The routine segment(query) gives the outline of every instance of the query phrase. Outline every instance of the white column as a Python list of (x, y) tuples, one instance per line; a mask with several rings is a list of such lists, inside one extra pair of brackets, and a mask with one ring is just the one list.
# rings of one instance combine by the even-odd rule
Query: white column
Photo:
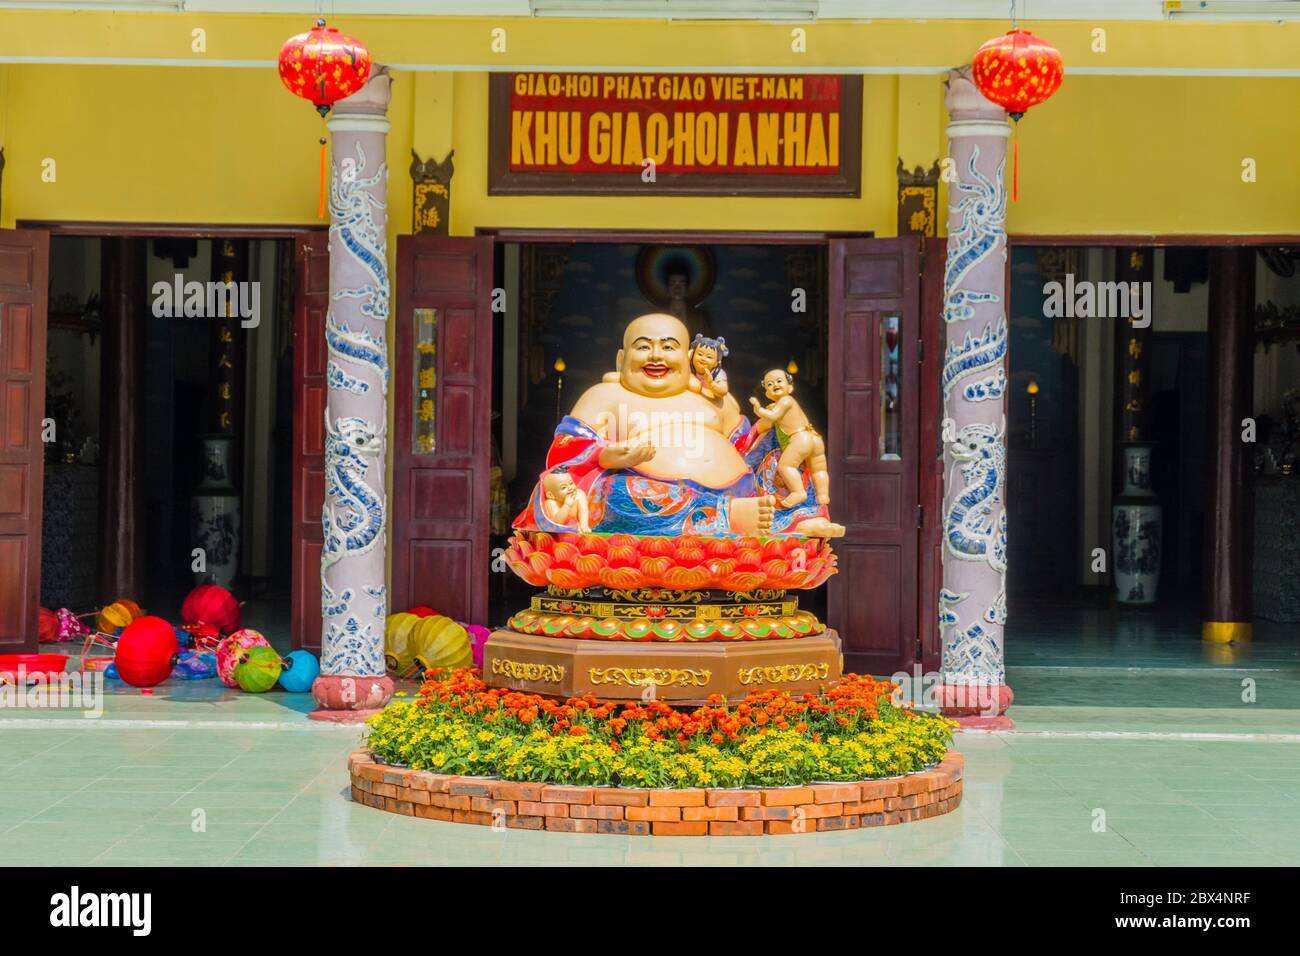
[(947, 254), (944, 281), (945, 356), (941, 378), (944, 400), (945, 469), (943, 583), (940, 598), (940, 624), (943, 641), (942, 678), (945, 710), (957, 716), (998, 719), (1011, 697), (1005, 686), (1003, 631), (1006, 618), (1006, 415), (1008, 328), (1006, 313), (1006, 204), (1005, 169), (1009, 128), (1005, 111), (977, 92), (967, 67), (950, 73), (945, 100), (950, 118), (947, 133), (955, 181), (949, 182)]
[(384, 625), (387, 612), (386, 563), (387, 502), (385, 492), (389, 356), (386, 336), (390, 294), (386, 240), (388, 171), (385, 156), (390, 79), (385, 68), (376, 66), (365, 88), (335, 104), (327, 123), (332, 139), (329, 207), (330, 305), (326, 320), (328, 394), (325, 416), (325, 500), (323, 510), (324, 545), (321, 560), (322, 640), (321, 673), (312, 691), (326, 713), (337, 713), (336, 719), (356, 719), (387, 703), (393, 688), (384, 668)]

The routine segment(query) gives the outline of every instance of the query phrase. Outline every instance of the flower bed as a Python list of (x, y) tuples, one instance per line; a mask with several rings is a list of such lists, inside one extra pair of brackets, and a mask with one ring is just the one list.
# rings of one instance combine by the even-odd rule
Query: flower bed
[(487, 687), (473, 668), (452, 672), (430, 671), (415, 701), (394, 703), (370, 720), (369, 750), (383, 763), (446, 775), (492, 776), (515, 782), (638, 788), (724, 788), (792, 786), (813, 782), (862, 781), (913, 773), (936, 765), (945, 757), (955, 724), (943, 718), (895, 706), (889, 701), (895, 684), (850, 674), (822, 693), (796, 697), (776, 691), (755, 692), (733, 708), (717, 702), (683, 713), (662, 702), (607, 703), (590, 696), (560, 702), (525, 693)]

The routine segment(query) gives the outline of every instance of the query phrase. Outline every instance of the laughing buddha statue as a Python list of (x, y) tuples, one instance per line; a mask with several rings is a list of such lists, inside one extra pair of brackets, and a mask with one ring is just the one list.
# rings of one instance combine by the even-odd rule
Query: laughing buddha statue
[[(777, 429), (753, 429), (730, 394), (708, 396), (693, 385), (687, 327), (671, 314), (655, 313), (639, 316), (628, 325), (616, 361), (617, 371), (586, 391), (557, 428), (540, 481), (514, 527), (521, 530), (560, 532), (590, 529), (597, 534), (625, 533), (648, 536), (728, 536), (793, 534), (814, 537), (839, 537), (845, 528), (830, 521), (825, 493), (818, 495), (808, 468), (801, 468), (803, 501), (783, 508), (779, 501), (798, 499), (800, 490), (787, 487), (793, 477), (779, 468), (782, 452)], [(562, 474), (570, 507), (557, 507), (555, 488)], [(587, 520), (577, 521), (579, 497)]]

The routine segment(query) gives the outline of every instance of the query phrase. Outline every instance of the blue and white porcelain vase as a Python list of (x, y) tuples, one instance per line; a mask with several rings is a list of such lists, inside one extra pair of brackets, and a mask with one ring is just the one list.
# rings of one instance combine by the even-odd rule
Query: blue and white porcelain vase
[(229, 589), (237, 573), (241, 535), (241, 503), (232, 479), (231, 460), (233, 436), (227, 435), (203, 435), (203, 479), (194, 491), (191, 501), (191, 533), (192, 547), (204, 549), (205, 570), (195, 572), (196, 584), (213, 583)]
[(1149, 605), (1155, 603), (1160, 572), (1162, 543), (1162, 508), (1151, 487), (1151, 458), (1153, 446), (1149, 443), (1133, 442), (1121, 444), (1124, 461), (1125, 486), (1112, 507), (1112, 528), (1114, 563), (1114, 577), (1120, 603), (1127, 605)]

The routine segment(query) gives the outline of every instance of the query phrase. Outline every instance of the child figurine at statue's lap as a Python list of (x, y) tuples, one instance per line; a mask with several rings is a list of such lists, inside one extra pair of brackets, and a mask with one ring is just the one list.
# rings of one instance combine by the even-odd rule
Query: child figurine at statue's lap
[(781, 451), (777, 472), (790, 493), (779, 503), (782, 508), (791, 508), (803, 503), (807, 498), (801, 468), (806, 462), (809, 469), (818, 504), (829, 505), (829, 477), (824, 441), (814, 428), (793, 395), (794, 385), (792, 378), (784, 369), (773, 369), (765, 373), (762, 384), (765, 394), (772, 404), (765, 408), (755, 397), (750, 400), (755, 414), (760, 418), (755, 428), (760, 432), (775, 426)]
[(692, 341), (689, 356), (692, 378), (689, 383), (690, 390), (700, 392), (706, 399), (715, 400), (727, 395), (729, 391), (727, 374), (722, 368), (722, 361), (729, 353), (724, 338), (709, 338), (697, 333)]
[(579, 532), (585, 534), (590, 532), (588, 501), (586, 494), (579, 488), (565, 466), (561, 464), (545, 475), (542, 480), (543, 499), (542, 508), (546, 517), (555, 524), (561, 526), (576, 526)]

